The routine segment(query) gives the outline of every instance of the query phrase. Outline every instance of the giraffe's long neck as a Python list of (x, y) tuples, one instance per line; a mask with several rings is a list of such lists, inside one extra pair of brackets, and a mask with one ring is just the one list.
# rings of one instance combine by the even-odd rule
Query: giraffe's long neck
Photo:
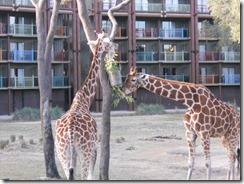
[[(77, 92), (73, 100), (73, 102), (70, 109), (74, 108), (83, 109), (84, 109), (85, 106), (88, 110), (89, 109), (94, 98), (96, 90), (98, 77), (99, 75), (100, 62), (103, 55), (103, 54), (107, 54), (102, 50), (101, 43), (101, 41), (99, 41), (96, 49), (95, 54), (91, 63), (91, 65), (87, 76), (85, 80), (78, 91)], [(74, 103), (74, 102), (78, 102), (79, 103)]]
[(165, 97), (176, 101), (185, 105), (189, 108), (192, 108), (194, 104), (198, 103), (199, 104), (203, 103), (202, 102), (202, 96), (205, 96), (206, 101), (215, 99), (214, 95), (206, 88), (203, 86), (195, 84), (171, 80), (167, 80), (162, 78), (156, 77), (149, 75), (145, 74), (142, 77), (141, 83), (144, 88), (152, 92)]

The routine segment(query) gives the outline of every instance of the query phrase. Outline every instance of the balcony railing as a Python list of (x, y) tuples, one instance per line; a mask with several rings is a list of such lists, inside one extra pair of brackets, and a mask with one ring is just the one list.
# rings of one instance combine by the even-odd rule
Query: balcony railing
[(168, 12), (190, 12), (190, 4), (167, 4), (166, 3), (165, 8), (164, 10)]
[(202, 84), (210, 84), (219, 83), (219, 76), (213, 73), (212, 74), (206, 75), (199, 75), (199, 83)]
[(158, 53), (156, 52), (136, 52), (136, 61), (158, 61)]
[(6, 77), (4, 77), (0, 75), (0, 88), (7, 88), (8, 86), (8, 78)]
[[(36, 29), (36, 25), (32, 24), (11, 24), (9, 27), (9, 32), (10, 34), (19, 35), (37, 35)], [(58, 36), (66, 36), (68, 35), (67, 28), (66, 26), (56, 26), (56, 30), (55, 35)], [(0, 34), (7, 34), (7, 24), (3, 23), (0, 23)]]
[(158, 29), (156, 28), (136, 28), (136, 37), (149, 37), (153, 38), (154, 37), (158, 37)]
[(183, 75), (185, 74), (179, 75), (169, 75), (165, 74), (165, 75), (160, 76), (165, 79), (174, 80), (186, 82), (189, 82), (189, 75)]
[[(118, 31), (117, 32), (116, 37), (126, 37), (127, 35), (127, 28), (123, 27), (118, 27)], [(112, 28), (108, 27), (103, 28), (105, 29), (106, 33), (110, 34), (111, 33), (111, 29)]]
[[(3, 60), (20, 61), (37, 61), (37, 51), (35, 50), (14, 50), (10, 51), (10, 57), (8, 60), (8, 56), (7, 51), (2, 51), (2, 55), (1, 54), (1, 49), (0, 51), (0, 61)], [(58, 51), (51, 51), (51, 61), (67, 61), (69, 60), (68, 51), (60, 50)], [(1, 57), (2, 56), (2, 59)]]
[(10, 52), (10, 60), (17, 61), (37, 61), (37, 51), (35, 50), (13, 50), (11, 51)]
[[(36, 76), (31, 76), (29, 77), (11, 77), (10, 80), (10, 87), (17, 88), (33, 88), (38, 87), (38, 77)], [(68, 86), (68, 77), (62, 76), (54, 76), (52, 79), (52, 87), (63, 87)], [(2, 87), (8, 87), (6, 84), (6, 82), (5, 82), (5, 86)], [(4, 78), (5, 80), (8, 78)], [(1, 81), (0, 82), (1, 85)], [(1, 80), (1, 77), (0, 79)]]
[(159, 59), (161, 61), (189, 61), (189, 53), (187, 52), (182, 51), (180, 52), (168, 52), (164, 51), (166, 52), (160, 52)]
[(135, 6), (135, 10), (138, 11), (146, 11), (157, 12), (161, 12), (162, 10), (162, 4), (160, 3), (147, 3), (145, 4), (136, 4)]
[(0, 5), (12, 5), (14, 2), (14, 0), (0, 0)]
[(221, 79), (221, 83), (224, 84), (240, 84), (240, 74), (222, 74)]
[(163, 28), (159, 29), (159, 37), (166, 38), (184, 38), (189, 37), (189, 33), (188, 28), (182, 28), (166, 29)]
[(0, 34), (6, 34), (7, 32), (7, 24), (3, 23), (0, 23)]
[(189, 53), (187, 52), (182, 51), (180, 52), (160, 52), (158, 56), (158, 52), (136, 52), (136, 61), (168, 61), (185, 61), (189, 61)]
[(226, 61), (224, 62), (231, 61), (240, 61), (240, 52), (228, 51), (230, 52), (217, 52), (211, 51), (209, 52), (199, 52), (199, 61)]
[(198, 13), (202, 13), (207, 14), (209, 13), (209, 9), (208, 9), (207, 5), (198, 5)]
[(11, 34), (24, 35), (34, 35), (38, 34), (36, 32), (36, 25), (32, 24), (28, 25), (29, 24), (11, 24), (10, 27), (10, 32)]
[[(104, 10), (108, 10), (112, 7), (116, 6), (118, 3), (112, 2), (103, 2), (102, 9)], [(124, 11), (128, 10), (128, 6), (126, 6), (124, 7), (119, 11)]]
[(221, 77), (221, 82), (219, 79), (219, 75), (214, 74), (210, 74), (208, 75), (199, 75), (199, 83), (204, 84), (213, 84), (217, 83), (228, 84), (240, 84), (240, 74), (222, 74)]

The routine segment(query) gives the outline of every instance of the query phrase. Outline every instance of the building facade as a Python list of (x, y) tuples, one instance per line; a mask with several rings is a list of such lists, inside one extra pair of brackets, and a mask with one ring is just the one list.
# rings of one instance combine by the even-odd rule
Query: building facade
[[(240, 50), (227, 45), (218, 48), (219, 35), (215, 34), (214, 27), (211, 23), (212, 19), (205, 0), (136, 0), (115, 14), (119, 27), (115, 42), (119, 44), (118, 59), (121, 65), (123, 81), (131, 66), (137, 67), (138, 71), (169, 79), (202, 84), (206, 86), (213, 92), (215, 96), (227, 102), (240, 104), (241, 93), (240, 86)], [(37, 72), (37, 39), (35, 23), (35, 10), (29, 0), (0, 0), (0, 95), (1, 101), (0, 114), (12, 114), (15, 110), (25, 107), (39, 108), (39, 94)], [(90, 62), (92, 57), (78, 16), (76, 1), (61, 6), (52, 51), (52, 86), (53, 106), (59, 106), (67, 110), (71, 103), (74, 95), (84, 80), (88, 71)], [(96, 31), (105, 28), (109, 34), (111, 28), (111, 23), (108, 18), (107, 13), (109, 8), (121, 2), (120, 0), (88, 1), (89, 15)], [(167, 108), (181, 108), (185, 107), (176, 102), (153, 94), (143, 89), (132, 94), (136, 102), (128, 104), (124, 101), (114, 110), (134, 110), (139, 103), (158, 103), (163, 105)], [(101, 111), (102, 99), (101, 87), (99, 85), (91, 111)], [(52, 0), (47, 0), (46, 7), (44, 25), (47, 31), (52, 10)]]

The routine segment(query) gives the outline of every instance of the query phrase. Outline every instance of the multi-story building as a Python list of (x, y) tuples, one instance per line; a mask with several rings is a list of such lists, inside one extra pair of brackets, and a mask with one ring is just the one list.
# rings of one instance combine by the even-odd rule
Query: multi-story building
[[(121, 64), (123, 80), (131, 66), (137, 67), (138, 71), (169, 79), (202, 84), (208, 87), (218, 98), (231, 103), (236, 102), (239, 107), (241, 95), (240, 86), (240, 51), (226, 45), (218, 47), (219, 35), (210, 30), (215, 27), (211, 25), (212, 19), (205, 0), (136, 0), (115, 14), (119, 27), (115, 42), (119, 44), (118, 60)], [(39, 95), (37, 75), (37, 37), (35, 29), (35, 10), (29, 0), (0, 0), (0, 96), (2, 100), (0, 114), (10, 114), (16, 110), (26, 106), (39, 108)], [(91, 59), (91, 55), (84, 35), (77, 12), (77, 6), (75, 0), (69, 4), (61, 6), (53, 47), (52, 69), (53, 89), (53, 106), (59, 106), (67, 109), (70, 105), (72, 98), (86, 76)], [(105, 28), (109, 33), (111, 29), (111, 23), (108, 18), (107, 13), (109, 8), (121, 2), (121, 0), (94, 0), (88, 2), (90, 17), (95, 29)], [(124, 101), (115, 109), (134, 110), (137, 104), (144, 103), (161, 103), (167, 108), (184, 107), (176, 102), (153, 94), (143, 89), (139, 90), (133, 94), (135, 102), (129, 105)], [(101, 111), (102, 94), (99, 86), (96, 95), (95, 100), (91, 108), (94, 111)], [(45, 25), (48, 29), (52, 7), (52, 1), (48, 0), (46, 4), (45, 19)]]

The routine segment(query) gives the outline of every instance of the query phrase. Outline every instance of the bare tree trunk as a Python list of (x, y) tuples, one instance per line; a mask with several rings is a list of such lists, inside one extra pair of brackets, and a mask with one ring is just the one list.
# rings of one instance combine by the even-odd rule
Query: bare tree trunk
[(49, 111), (50, 104), (51, 98), (52, 82), (51, 77), (51, 50), (55, 33), (55, 29), (57, 22), (58, 13), (61, 0), (54, 0), (53, 9), (49, 30), (47, 36), (45, 33), (45, 28), (43, 19), (43, 15), (45, 4), (45, 0), (39, 0), (37, 4), (32, 0), (33, 5), (35, 6), (36, 12), (37, 38), (38, 36), (38, 80), (40, 96), (40, 111), (43, 143), (44, 157), (45, 161), (46, 173), (46, 177), (53, 178), (61, 178), (59, 174), (56, 166), (54, 150), (54, 141), (52, 132), (51, 119)]
[[(110, 147), (110, 132), (111, 122), (110, 118), (112, 101), (112, 91), (107, 72), (106, 72), (104, 59), (102, 59), (100, 70), (100, 80), (102, 88), (103, 98), (102, 112), (103, 114), (102, 118), (101, 143), (100, 166), (99, 180), (108, 180), (109, 178), (109, 169)], [(88, 21), (89, 19), (86, 6), (86, 2), (82, 0), (77, 0), (78, 10), (79, 16), (81, 21), (88, 41), (96, 39), (95, 34), (92, 34), (94, 29), (92, 27), (90, 21)], [(116, 6), (110, 9), (108, 15), (113, 25), (113, 28), (110, 36), (111, 40), (114, 40), (114, 38), (117, 33), (118, 26), (116, 21), (113, 15), (113, 12), (115, 12), (119, 10), (131, 2), (133, 0), (125, 0)], [(94, 54), (95, 49), (91, 47), (90, 48)]]

